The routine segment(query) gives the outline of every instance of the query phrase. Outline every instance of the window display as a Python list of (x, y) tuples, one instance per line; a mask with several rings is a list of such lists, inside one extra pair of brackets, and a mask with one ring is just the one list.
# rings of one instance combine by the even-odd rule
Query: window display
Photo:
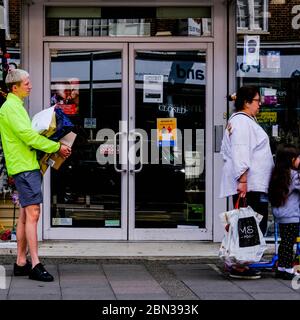
[[(278, 3), (267, 1), (237, 1), (237, 54), (236, 67), (237, 87), (245, 85), (254, 85), (260, 87), (261, 101), (261, 105), (260, 112), (257, 118), (258, 121), (269, 135), (273, 154), (275, 154), (278, 145), (282, 143), (290, 143), (300, 147), (300, 36), (299, 29), (295, 21), (297, 13), (295, 2), (291, 1), (282, 1)], [(242, 33), (242, 21), (252, 18), (247, 12), (242, 10), (242, 3), (247, 3), (247, 8), (254, 13), (254, 19), (264, 21), (264, 27), (248, 29), (244, 28)], [(269, 231), (271, 232), (273, 228), (272, 215), (270, 212)], [(256, 44), (249, 42), (254, 39)], [(284, 15), (288, 19), (281, 19)], [(259, 4), (261, 9), (257, 10)], [(268, 17), (267, 22), (265, 17)]]

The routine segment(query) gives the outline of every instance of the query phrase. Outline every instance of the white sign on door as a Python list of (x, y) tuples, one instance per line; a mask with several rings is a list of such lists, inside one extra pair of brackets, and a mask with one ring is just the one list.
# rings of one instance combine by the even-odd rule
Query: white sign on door
[(147, 74), (149, 75), (144, 75), (143, 80), (143, 102), (146, 103), (162, 103), (163, 101), (163, 75), (151, 75)]
[(258, 66), (259, 64), (259, 59), (260, 41), (260, 37), (258, 36), (248, 36), (248, 35), (244, 37), (244, 62), (246, 65), (253, 66)]

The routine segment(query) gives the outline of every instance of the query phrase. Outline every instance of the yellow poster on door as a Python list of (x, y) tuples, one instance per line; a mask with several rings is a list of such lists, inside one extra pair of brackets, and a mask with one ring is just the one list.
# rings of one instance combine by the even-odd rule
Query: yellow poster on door
[(172, 146), (176, 146), (177, 136), (177, 119), (175, 118), (157, 118), (157, 145), (160, 146), (165, 146), (169, 147)]

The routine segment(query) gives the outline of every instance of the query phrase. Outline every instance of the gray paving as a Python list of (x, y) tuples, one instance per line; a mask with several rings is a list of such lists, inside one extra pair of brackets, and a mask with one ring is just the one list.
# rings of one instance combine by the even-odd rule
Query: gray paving
[(293, 288), (291, 281), (287, 281), (275, 279), (272, 272), (263, 272), (262, 279), (252, 280), (233, 280), (222, 270), (222, 266), (217, 259), (208, 261), (202, 260), (194, 260), (190, 261), (185, 259), (169, 260), (149, 260), (145, 259), (139, 260), (97, 260), (93, 261), (85, 260), (59, 260), (53, 261), (49, 260), (45, 265), (46, 269), (54, 275), (55, 281), (51, 283), (46, 283), (30, 280), (26, 277), (13, 277), (12, 272), (12, 264), (3, 263), (6, 273), (6, 289), (0, 289), (0, 300), (164, 300), (168, 301), (173, 300), (300, 300), (300, 279)]

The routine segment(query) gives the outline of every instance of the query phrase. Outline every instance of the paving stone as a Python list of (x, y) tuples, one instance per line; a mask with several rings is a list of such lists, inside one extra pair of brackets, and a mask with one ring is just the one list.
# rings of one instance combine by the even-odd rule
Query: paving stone
[(199, 293), (198, 295), (201, 300), (253, 300), (253, 297), (250, 295), (246, 293), (221, 293), (215, 292), (217, 293)]
[(10, 288), (26, 288), (26, 290), (33, 289), (42, 290), (42, 288), (46, 288), (44, 289), (50, 288), (54, 288), (59, 287), (59, 278), (60, 277), (56, 276), (54, 281), (52, 282), (45, 282), (34, 280), (32, 280), (27, 277), (13, 277), (11, 282), (10, 284)]
[(109, 288), (110, 286), (109, 282), (96, 282), (90, 279), (85, 281), (81, 279), (77, 279), (79, 280), (65, 281), (61, 280), (60, 285), (61, 288), (87, 288), (85, 289), (92, 288)]
[(234, 284), (224, 280), (210, 280), (204, 279), (202, 280), (183, 280), (183, 281), (195, 294), (199, 296), (200, 293), (211, 293), (215, 292), (224, 293), (242, 293), (245, 291), (240, 288)]
[(9, 292), (9, 296), (14, 295), (24, 295), (25, 297), (28, 295), (46, 295), (50, 294), (51, 295), (55, 295), (60, 296), (61, 294), (61, 290), (59, 286), (57, 287), (53, 287), (33, 288), (25, 288), (27, 287), (19, 288), (10, 288)]
[(75, 291), (74, 288), (62, 288), (62, 299), (65, 300), (116, 300), (116, 297), (109, 286), (108, 288), (77, 288)]
[(76, 273), (80, 273), (84, 271), (99, 271), (99, 264), (61, 264), (59, 266), (59, 271), (61, 272)]
[(192, 270), (211, 270), (211, 267), (207, 264), (201, 264), (197, 263), (193, 264), (192, 265), (183, 263), (181, 264), (172, 264), (168, 263), (167, 266), (169, 268), (173, 270), (184, 271), (187, 269)]
[(116, 294), (122, 294), (126, 293), (131, 294), (137, 294), (142, 295), (150, 293), (156, 294), (160, 294), (164, 293), (164, 291), (159, 285), (151, 283), (152, 284), (147, 284), (141, 283), (140, 282), (138, 286), (136, 286), (129, 282), (121, 284), (121, 285), (117, 282), (112, 281), (111, 283), (110, 283), (113, 289)]
[(178, 279), (173, 271), (169, 268), (169, 264), (164, 264), (156, 261), (154, 262), (146, 262), (145, 265), (147, 269), (152, 276), (172, 299), (181, 300), (197, 300), (199, 299), (190, 288), (187, 287), (183, 282)]
[(232, 280), (232, 282), (240, 288), (250, 293), (255, 293), (253, 292), (262, 293), (293, 293), (293, 290), (289, 287), (279, 281), (275, 279), (269, 278), (271, 279), (266, 279), (260, 278), (262, 279), (252, 280), (241, 280), (243, 279), (236, 280)]
[(256, 300), (300, 300), (300, 295), (299, 295), (296, 293), (289, 293), (289, 294), (273, 292), (274, 293), (252, 293), (253, 298)]
[(7, 300), (8, 295), (7, 291), (6, 293), (4, 292), (5, 293), (0, 292), (0, 300)]
[(143, 295), (139, 294), (128, 294), (125, 293), (121, 294), (116, 294), (117, 298), (117, 300), (171, 300), (171, 298), (166, 294), (160, 294), (144, 293)]
[[(116, 296), (129, 294), (132, 299), (142, 298), (147, 296), (152, 297), (152, 295), (157, 297), (160, 296), (166, 298), (170, 297), (160, 286), (146, 269), (144, 265), (131, 265), (125, 266), (119, 265), (119, 269), (115, 264), (112, 268), (111, 265), (103, 265), (103, 268), (113, 290)], [(123, 272), (125, 269), (127, 272)]]
[(179, 268), (175, 266), (172, 265), (168, 266), (176, 275), (176, 276), (183, 280), (190, 280), (203, 278), (220, 279), (224, 279), (224, 275), (215, 271), (211, 267), (207, 266), (207, 268), (200, 268), (198, 264), (197, 266), (192, 265), (188, 265), (184, 267), (186, 268)]
[(20, 294), (14, 294), (8, 296), (8, 300), (46, 300), (61, 300), (61, 296), (60, 295), (52, 294), (26, 294), (28, 295)]

